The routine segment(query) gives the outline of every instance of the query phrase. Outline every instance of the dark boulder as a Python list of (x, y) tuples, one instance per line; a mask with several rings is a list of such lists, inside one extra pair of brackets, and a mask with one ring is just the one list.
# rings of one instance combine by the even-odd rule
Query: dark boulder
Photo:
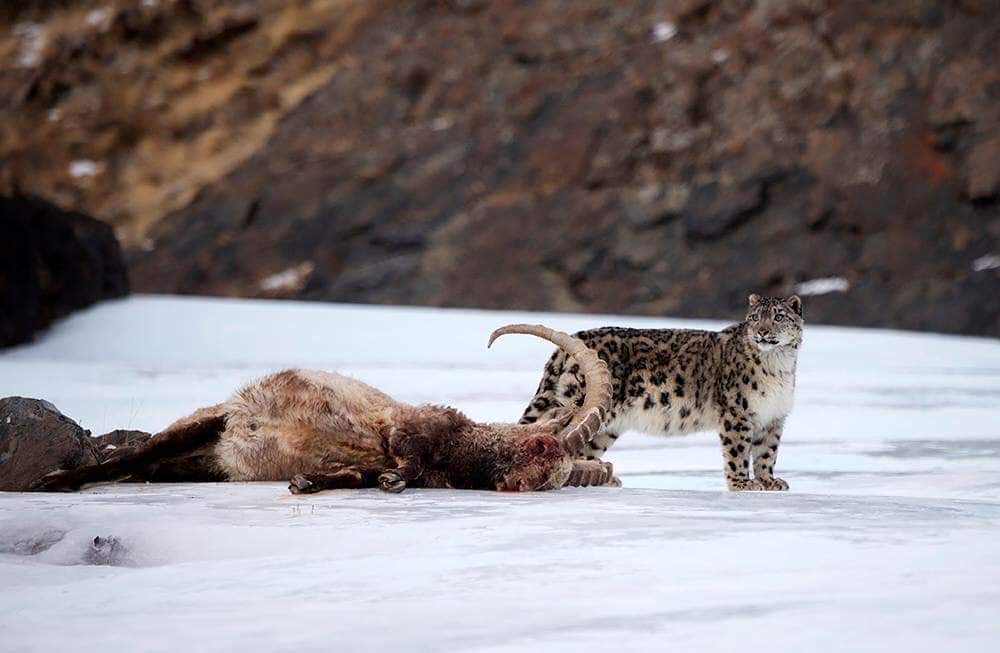
[(126, 295), (128, 291), (126, 270), (117, 240), (110, 226), (80, 213), (64, 210), (41, 199), (19, 196), (0, 196), (0, 348), (24, 342), (59, 318), (101, 300)]
[(97, 449), (86, 431), (47, 401), (18, 397), (0, 398), (0, 491), (24, 491), (31, 482), (56, 469), (73, 469), (98, 462), (100, 458)]
[(86, 565), (105, 566), (128, 566), (130, 562), (130, 551), (122, 540), (114, 536), (96, 536), (84, 553), (82, 561)]

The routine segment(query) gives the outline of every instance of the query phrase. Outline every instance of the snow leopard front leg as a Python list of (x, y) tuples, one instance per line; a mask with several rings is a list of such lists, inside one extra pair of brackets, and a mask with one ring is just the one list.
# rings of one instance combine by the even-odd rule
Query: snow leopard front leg
[(789, 486), (784, 480), (773, 476), (773, 470), (777, 457), (777, 451), (779, 446), (784, 424), (784, 418), (779, 418), (755, 432), (752, 442), (752, 449), (754, 472), (755, 479), (762, 484), (764, 490), (787, 490)]
[(765, 489), (763, 484), (749, 477), (749, 464), (751, 449), (751, 440), (752, 426), (749, 420), (743, 417), (727, 417), (723, 422), (720, 432), (720, 440), (724, 462), (723, 469), (729, 491), (752, 491)]
[(601, 459), (604, 454), (614, 443), (619, 438), (619, 434), (615, 432), (607, 430), (602, 430), (596, 434), (587, 445), (585, 452), (585, 458), (589, 460)]

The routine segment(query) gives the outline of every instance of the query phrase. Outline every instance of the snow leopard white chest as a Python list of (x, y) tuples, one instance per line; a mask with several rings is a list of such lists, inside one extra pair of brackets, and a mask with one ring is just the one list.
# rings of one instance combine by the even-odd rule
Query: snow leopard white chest
[(794, 361), (789, 362), (780, 359), (771, 361), (765, 360), (755, 375), (756, 387), (750, 390), (748, 398), (748, 410), (755, 422), (762, 426), (769, 424), (775, 420), (784, 417), (790, 413), (794, 402), (795, 380), (795, 370)]

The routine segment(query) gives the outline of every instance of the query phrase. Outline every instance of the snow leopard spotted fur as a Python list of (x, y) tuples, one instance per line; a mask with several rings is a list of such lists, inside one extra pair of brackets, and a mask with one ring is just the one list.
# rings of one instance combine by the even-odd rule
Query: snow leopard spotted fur
[[(586, 456), (599, 459), (624, 431), (633, 430), (652, 434), (675, 435), (714, 429), (719, 430), (725, 479), (730, 490), (787, 490), (788, 484), (773, 474), (785, 419), (792, 408), (798, 350), (802, 342), (803, 322), (801, 301), (797, 296), (778, 298), (750, 295), (746, 319), (719, 332), (681, 329), (637, 329), (606, 327), (575, 333), (608, 364), (614, 383), (613, 404), (600, 433), (593, 439)], [(580, 405), (584, 394), (584, 384), (576, 362), (559, 350), (548, 361), (536, 394), (523, 414), (521, 424), (545, 419), (562, 406)], [(751, 458), (753, 462), (753, 479), (750, 475)]]

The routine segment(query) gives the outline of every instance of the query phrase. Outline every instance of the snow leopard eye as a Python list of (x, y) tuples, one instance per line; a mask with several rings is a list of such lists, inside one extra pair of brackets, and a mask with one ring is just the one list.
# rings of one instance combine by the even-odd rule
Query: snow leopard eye
[(781, 313), (776, 313), (774, 317), (774, 321), (779, 322), (783, 321), (785, 319), (785, 315)]

